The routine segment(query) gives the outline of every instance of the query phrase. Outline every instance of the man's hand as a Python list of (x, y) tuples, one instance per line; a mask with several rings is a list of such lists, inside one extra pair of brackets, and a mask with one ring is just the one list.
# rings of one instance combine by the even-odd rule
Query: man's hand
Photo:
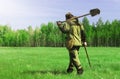
[(83, 42), (83, 46), (87, 46), (87, 42)]
[(57, 25), (59, 26), (63, 23), (61, 21), (57, 21)]

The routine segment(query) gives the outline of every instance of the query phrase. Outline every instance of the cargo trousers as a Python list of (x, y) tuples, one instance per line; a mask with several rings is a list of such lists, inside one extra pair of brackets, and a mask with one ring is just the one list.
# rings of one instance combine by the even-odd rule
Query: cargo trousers
[(78, 53), (80, 46), (73, 46), (72, 49), (69, 50), (69, 64), (68, 69), (72, 69), (73, 70), (74, 65), (75, 67), (77, 70), (77, 71), (82, 68), (79, 58), (78, 54), (80, 53)]

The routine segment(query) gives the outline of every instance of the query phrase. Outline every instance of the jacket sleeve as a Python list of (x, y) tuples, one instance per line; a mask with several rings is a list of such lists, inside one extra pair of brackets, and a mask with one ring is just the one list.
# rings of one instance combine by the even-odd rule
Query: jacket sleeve
[(82, 42), (86, 42), (86, 36), (83, 25), (81, 25), (81, 38)]
[(70, 28), (70, 27), (68, 23), (65, 22), (63, 23), (60, 25), (59, 24), (59, 29), (63, 32), (61, 33), (65, 33), (69, 32)]

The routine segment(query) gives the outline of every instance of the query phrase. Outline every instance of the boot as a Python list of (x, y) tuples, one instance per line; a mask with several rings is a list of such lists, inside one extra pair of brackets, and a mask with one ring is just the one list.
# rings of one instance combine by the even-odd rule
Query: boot
[(77, 74), (79, 75), (83, 74), (83, 68), (81, 68), (77, 70)]
[(72, 73), (73, 71), (73, 69), (72, 68), (68, 68), (67, 71), (67, 73)]

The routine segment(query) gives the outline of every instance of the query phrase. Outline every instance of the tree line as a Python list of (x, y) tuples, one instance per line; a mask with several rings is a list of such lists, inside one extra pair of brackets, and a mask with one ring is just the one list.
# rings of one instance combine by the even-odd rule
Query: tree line
[[(24, 29), (12, 30), (10, 26), (4, 25), (0, 25), (0, 46), (4, 46), (17, 47), (24, 47), (22, 46), (29, 47), (46, 46), (57, 47), (61, 47), (65, 46), (65, 34), (61, 33), (61, 32), (56, 24), (57, 23), (50, 22), (47, 24), (41, 24), (40, 26), (33, 29), (32, 26), (30, 26), (26, 29)], [(85, 29), (86, 37), (88, 44), (88, 46), (96, 46), (94, 47), (100, 46), (104, 46), (106, 47), (111, 46), (119, 47), (120, 45), (120, 20), (114, 20), (111, 22), (107, 20), (106, 22), (103, 22), (101, 18), (99, 18), (99, 19), (96, 23), (90, 24), (88, 19), (85, 16), (82, 21), (82, 25), (83, 24)]]

